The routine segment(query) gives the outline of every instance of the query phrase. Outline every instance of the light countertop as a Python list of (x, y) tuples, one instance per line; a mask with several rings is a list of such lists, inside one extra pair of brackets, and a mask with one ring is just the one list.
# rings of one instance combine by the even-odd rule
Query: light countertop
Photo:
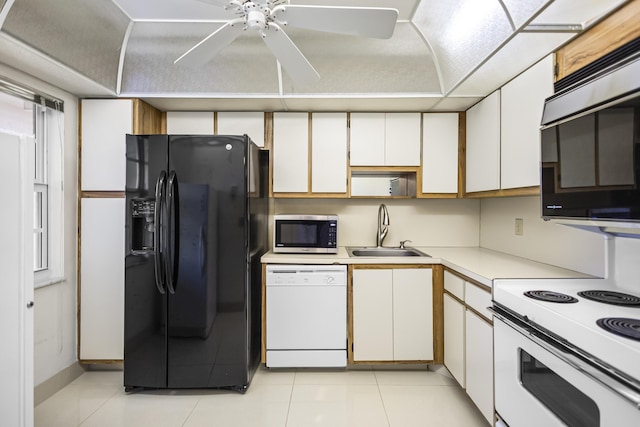
[(350, 257), (344, 247), (340, 247), (337, 254), (278, 254), (271, 252), (266, 253), (261, 259), (262, 263), (273, 264), (415, 264), (441, 264), (454, 270), (484, 285), (491, 286), (494, 279), (517, 278), (587, 278), (592, 276), (574, 271), (488, 249), (476, 247), (415, 247), (432, 257)]

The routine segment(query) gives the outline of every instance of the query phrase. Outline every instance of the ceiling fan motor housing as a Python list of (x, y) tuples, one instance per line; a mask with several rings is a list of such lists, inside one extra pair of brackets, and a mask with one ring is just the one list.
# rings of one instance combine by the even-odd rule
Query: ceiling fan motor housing
[[(244, 7), (246, 15), (246, 21), (248, 28), (258, 31), (264, 30), (267, 25), (267, 19), (265, 15), (265, 11), (259, 8), (261, 7), (250, 1), (245, 3)], [(266, 11), (269, 12), (269, 8), (265, 8)]]

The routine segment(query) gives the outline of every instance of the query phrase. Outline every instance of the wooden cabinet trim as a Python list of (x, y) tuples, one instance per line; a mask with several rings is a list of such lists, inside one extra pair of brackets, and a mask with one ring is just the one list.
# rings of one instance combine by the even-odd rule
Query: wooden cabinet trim
[[(489, 286), (480, 283), (448, 267), (444, 267), (444, 271), (445, 270), (454, 275), (462, 279), (471, 285), (491, 294), (492, 290)], [(443, 288), (443, 293), (449, 295), (453, 299), (464, 306), (468, 310), (474, 313), (482, 319), (488, 324), (493, 325), (492, 320), (488, 319), (484, 314), (480, 313), (472, 307), (467, 304), (466, 302), (447, 290)]]
[[(444, 269), (450, 273), (482, 289), (487, 292), (491, 293), (492, 290), (491, 287), (481, 283), (451, 268), (444, 266)], [(444, 291), (448, 293), (446, 290)]]
[(531, 186), (533, 187), (528, 187), (509, 189), (497, 190), (493, 190), (478, 192), (465, 193), (464, 196), (466, 198), (484, 198), (505, 197), (528, 196), (535, 196), (540, 194), (540, 190), (539, 186)]
[(262, 263), (262, 267), (261, 300), (262, 311), (261, 336), (261, 363), (266, 364), (266, 270), (267, 264)]
[(434, 364), (444, 364), (444, 269), (442, 265), (434, 265), (432, 269), (433, 303), (433, 334), (434, 356)]
[(557, 70), (556, 81), (567, 76), (630, 41), (640, 36), (640, 0), (632, 0), (621, 7), (586, 31), (567, 43), (556, 52), (556, 58)]

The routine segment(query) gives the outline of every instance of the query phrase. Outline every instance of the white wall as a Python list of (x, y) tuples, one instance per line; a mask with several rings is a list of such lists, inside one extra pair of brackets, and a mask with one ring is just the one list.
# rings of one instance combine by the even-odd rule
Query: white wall
[[(480, 208), (480, 246), (490, 249), (577, 271), (602, 277), (605, 276), (606, 241), (603, 235), (551, 222), (545, 222), (540, 217), (540, 202), (538, 196), (520, 197), (483, 199)], [(522, 236), (515, 235), (515, 218), (522, 218), (524, 222), (524, 231)]]
[(64, 281), (35, 290), (34, 322), (34, 383), (38, 385), (76, 362), (76, 324), (77, 308), (76, 304), (77, 212), (77, 165), (78, 101), (76, 97), (21, 72), (0, 64), (0, 75), (63, 100), (65, 112), (64, 117), (64, 194), (63, 198), (64, 220), (63, 226), (64, 248)]
[(398, 246), (400, 240), (413, 240), (406, 246), (479, 246), (479, 201), (473, 200), (429, 199), (274, 199), (274, 213), (338, 214), (339, 218), (339, 228), (338, 245), (346, 246), (376, 245), (377, 215), (379, 205), (383, 203), (387, 206), (390, 218), (389, 232), (384, 242), (384, 246)]
[(611, 279), (615, 282), (618, 287), (637, 293), (640, 292), (640, 238), (630, 238), (616, 237), (611, 239), (610, 251), (611, 253), (609, 257)]

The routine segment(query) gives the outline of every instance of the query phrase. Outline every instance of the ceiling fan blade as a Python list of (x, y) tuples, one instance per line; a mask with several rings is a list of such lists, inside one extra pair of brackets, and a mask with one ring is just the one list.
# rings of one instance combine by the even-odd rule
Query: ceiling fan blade
[(228, 7), (232, 5), (232, 0), (196, 0), (198, 1), (209, 4), (221, 7)]
[(264, 34), (263, 40), (292, 79), (297, 84), (303, 85), (316, 82), (320, 77), (318, 73), (284, 31), (275, 25), (271, 24)]
[(281, 5), (274, 8), (273, 11), (277, 24), (314, 30), (375, 38), (386, 39), (390, 38), (393, 34), (398, 16), (398, 9), (388, 8), (347, 7), (333, 6), (286, 5)]
[(243, 24), (238, 23), (228, 22), (198, 43), (173, 62), (191, 66), (202, 65), (210, 61), (225, 47), (232, 43), (244, 30)]

